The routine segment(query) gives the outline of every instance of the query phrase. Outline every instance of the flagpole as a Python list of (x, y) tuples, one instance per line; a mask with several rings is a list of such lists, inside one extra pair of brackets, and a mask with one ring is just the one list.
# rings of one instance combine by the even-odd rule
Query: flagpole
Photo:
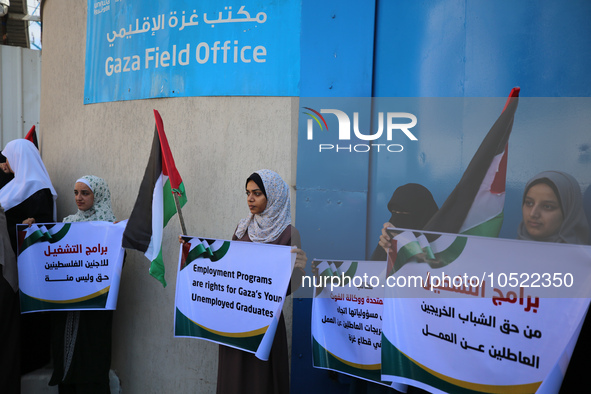
[(184, 220), (183, 218), (180, 204), (178, 194), (173, 192), (173, 194), (177, 211), (179, 218), (181, 228), (182, 232), (183, 235), (187, 235), (187, 232), (185, 226)]

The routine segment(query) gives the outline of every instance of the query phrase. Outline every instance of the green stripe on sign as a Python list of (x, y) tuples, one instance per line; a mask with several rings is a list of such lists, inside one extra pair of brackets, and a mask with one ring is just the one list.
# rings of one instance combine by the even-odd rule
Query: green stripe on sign
[(105, 308), (108, 296), (108, 292), (102, 294), (96, 297), (84, 301), (67, 303), (65, 302), (54, 302), (37, 299), (26, 294), (19, 290), (20, 294), (20, 298), (21, 312), (27, 312), (40, 310), (63, 309), (76, 309), (99, 308)]
[(313, 354), (314, 366), (338, 371), (378, 382), (381, 382), (381, 368), (373, 369), (367, 369), (357, 368), (342, 361), (336, 357), (320, 345), (314, 337), (313, 340)]
[(183, 336), (203, 338), (218, 342), (224, 343), (235, 346), (255, 352), (263, 339), (264, 334), (257, 335), (250, 337), (232, 337), (220, 335), (212, 332), (201, 327), (187, 317), (177, 308), (175, 316), (175, 335), (179, 336)]
[(27, 238), (25, 238), (19, 249), (19, 255), (25, 250), (32, 245), (38, 242), (45, 242), (54, 243), (59, 241), (64, 238), (67, 234), (71, 226), (71, 223), (65, 223), (61, 229), (56, 233), (52, 235), (48, 232), (44, 232), (37, 230), (29, 235)]
[(433, 371), (413, 360), (398, 349), (390, 342), (385, 335), (382, 335), (382, 374), (390, 376), (398, 376), (408, 378), (425, 383), (431, 386), (448, 393), (463, 394), (501, 393), (508, 394), (518, 393), (531, 394), (536, 392), (541, 383), (539, 382), (521, 385), (493, 385), (473, 383), (452, 378), (442, 374)]

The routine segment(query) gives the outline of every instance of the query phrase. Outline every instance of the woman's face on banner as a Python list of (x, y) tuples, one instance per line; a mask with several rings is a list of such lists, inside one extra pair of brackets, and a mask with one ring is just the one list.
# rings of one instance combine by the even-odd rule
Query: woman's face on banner
[(557, 197), (551, 187), (543, 183), (540, 183), (531, 187), (526, 194), (522, 208), (523, 220), (528, 233), (534, 240), (541, 240), (550, 236), (558, 232), (563, 222), (563, 216), (560, 204)]
[(246, 190), (247, 202), (249, 209), (252, 214), (261, 214), (265, 210), (267, 203), (267, 199), (263, 193), (255, 182), (251, 180), (247, 183)]
[(86, 184), (80, 182), (76, 182), (74, 191), (75, 197), (75, 201), (79, 210), (83, 211), (87, 211), (89, 209), (93, 207), (94, 201), (94, 194), (91, 190)]

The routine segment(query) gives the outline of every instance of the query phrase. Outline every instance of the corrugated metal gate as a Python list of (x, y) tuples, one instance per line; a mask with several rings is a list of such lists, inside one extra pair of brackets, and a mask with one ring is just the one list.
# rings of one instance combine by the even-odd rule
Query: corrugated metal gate
[[(0, 45), (0, 145), (2, 149), (9, 140), (24, 137), (30, 128), (34, 125), (39, 129), (40, 111), (41, 52), (24, 48)], [(38, 132), (39, 137), (41, 145), (41, 136)]]
[[(514, 239), (521, 214), (521, 194), (526, 181), (537, 172), (549, 169), (563, 170), (575, 175), (585, 192), (587, 206), (591, 207), (591, 135), (589, 129), (591, 102), (591, 26), (587, 22), (591, 16), (591, 3), (582, 1), (554, 2), (550, 0), (538, 1), (393, 1), (356, 2), (352, 1), (315, 2), (302, 0), (301, 107), (322, 97), (405, 97), (422, 98), (421, 108), (451, 106), (450, 112), (442, 115), (441, 123), (456, 123), (448, 127), (422, 129), (418, 144), (405, 144), (405, 155), (370, 152), (363, 154), (324, 152), (319, 154), (316, 140), (320, 133), (314, 135), (314, 147), (306, 137), (307, 115), (301, 115), (299, 121), (296, 225), (309, 258), (362, 259), (368, 257), (375, 246), (382, 225), (389, 217), (386, 204), (395, 188), (409, 182), (421, 183), (431, 190), (440, 205), (458, 181), (480, 142), (497, 117), (511, 88), (520, 85), (522, 98), (510, 141), (505, 222), (501, 236)], [(347, 377), (312, 368), (310, 329), (310, 299), (295, 294), (292, 361), (292, 393), (343, 393), (349, 390)], [(367, 118), (359, 128), (368, 131), (372, 126)]]

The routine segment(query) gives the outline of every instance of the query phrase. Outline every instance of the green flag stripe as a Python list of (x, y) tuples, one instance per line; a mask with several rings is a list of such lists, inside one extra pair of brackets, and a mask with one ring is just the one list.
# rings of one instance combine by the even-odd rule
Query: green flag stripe
[(150, 275), (161, 282), (165, 288), (167, 284), (164, 275), (165, 271), (163, 262), (162, 251), (161, 247), (158, 256), (151, 263), (149, 271)]
[(502, 212), (495, 217), (477, 225), (461, 233), (467, 235), (472, 235), (492, 237), (498, 237), (503, 223), (504, 217), (504, 213)]
[[(166, 227), (170, 219), (177, 213), (176, 204), (174, 200), (174, 196), (172, 192), (170, 181), (171, 180), (167, 179), (163, 187), (163, 227)], [(181, 183), (178, 190), (182, 193), (179, 197), (179, 202), (181, 209), (187, 201), (184, 185), (185, 184)]]

